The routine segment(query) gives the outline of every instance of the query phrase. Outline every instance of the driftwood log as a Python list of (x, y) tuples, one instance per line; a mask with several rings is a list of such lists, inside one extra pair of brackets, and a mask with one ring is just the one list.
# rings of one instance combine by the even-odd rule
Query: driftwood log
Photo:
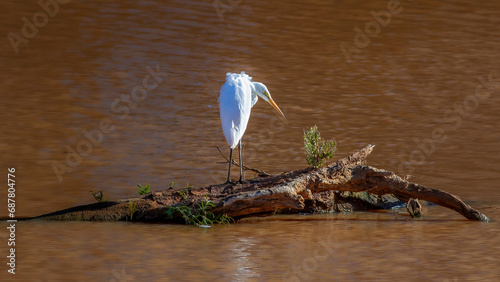
[(180, 220), (167, 217), (165, 210), (169, 207), (184, 206), (192, 207), (201, 202), (209, 200), (216, 206), (210, 211), (216, 214), (226, 214), (236, 219), (258, 215), (269, 215), (281, 211), (290, 213), (319, 212), (389, 208), (396, 206), (414, 206), (415, 199), (426, 201), (454, 210), (470, 220), (489, 221), (486, 216), (465, 203), (458, 197), (447, 192), (410, 182), (396, 175), (392, 172), (365, 165), (367, 156), (372, 152), (374, 145), (369, 145), (364, 148), (323, 168), (315, 169), (309, 168), (251, 179), (242, 184), (221, 184), (195, 188), (172, 188), (150, 193), (142, 197), (136, 197), (119, 201), (98, 203), (66, 209), (34, 218), (48, 220), (82, 220), (95, 221), (128, 220), (148, 222), (155, 221), (169, 222)]

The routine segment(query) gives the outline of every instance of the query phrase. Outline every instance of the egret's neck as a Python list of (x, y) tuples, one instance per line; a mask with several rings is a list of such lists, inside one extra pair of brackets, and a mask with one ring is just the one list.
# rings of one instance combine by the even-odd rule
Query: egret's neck
[(256, 84), (256, 82), (251, 82), (250, 84), (252, 95), (252, 96), (257, 95)]
[(257, 82), (253, 82), (251, 83), (252, 91), (252, 96), (258, 96), (265, 100), (266, 101), (268, 101), (268, 99), (263, 93), (268, 90), (266, 88), (263, 83)]
[(253, 107), (256, 103), (258, 100), (258, 94), (255, 84), (255, 82), (251, 82), (250, 84), (251, 90), (252, 102), (251, 106)]

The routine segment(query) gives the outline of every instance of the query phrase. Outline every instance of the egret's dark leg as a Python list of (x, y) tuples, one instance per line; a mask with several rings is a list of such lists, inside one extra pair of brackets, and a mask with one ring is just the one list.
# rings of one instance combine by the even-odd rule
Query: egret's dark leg
[(231, 170), (232, 156), (233, 149), (231, 148), (230, 147), (229, 163), (228, 174), (227, 181), (224, 183), (230, 183), (230, 174)]
[(239, 147), (239, 152), (240, 168), (240, 177), (238, 182), (241, 183), (242, 183), (243, 177), (242, 166), (243, 168), (242, 153), (242, 141), (240, 138)]

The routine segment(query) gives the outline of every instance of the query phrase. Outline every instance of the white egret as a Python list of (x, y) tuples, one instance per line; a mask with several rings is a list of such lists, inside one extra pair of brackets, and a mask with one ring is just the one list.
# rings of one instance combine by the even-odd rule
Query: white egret
[(248, 76), (244, 71), (240, 74), (232, 73), (226, 73), (226, 81), (220, 91), (220, 95), (218, 101), (220, 112), (221, 123), (225, 137), (230, 147), (230, 152), (228, 173), (228, 177), (226, 183), (230, 182), (230, 175), (233, 149), (239, 144), (240, 178), (238, 182), (242, 183), (242, 169), (243, 165), (242, 156), (242, 148), (241, 139), (246, 129), (249, 120), (251, 109), (256, 103), (259, 95), (263, 99), (268, 102), (284, 117), (283, 113), (272, 99), (268, 89), (263, 83), (257, 82), (252, 82), (252, 77)]

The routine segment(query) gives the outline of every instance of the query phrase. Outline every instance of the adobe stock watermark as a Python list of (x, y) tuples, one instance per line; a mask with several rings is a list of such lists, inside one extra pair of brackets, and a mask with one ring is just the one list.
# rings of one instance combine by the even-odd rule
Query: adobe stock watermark
[[(73, 171), (83, 160), (83, 159), (91, 154), (94, 146), (98, 146), (103, 142), (105, 134), (111, 133), (116, 129), (112, 119), (106, 118), (102, 118), (93, 130), (89, 131), (85, 130), (81, 131), (83, 136), (75, 146), (65, 145), (66, 154), (65, 162), (56, 161), (52, 161), (52, 168), (60, 183), (63, 181), (63, 175)], [(138, 103), (147, 98), (148, 94), (162, 83), (167, 75), (167, 73), (161, 72), (159, 63), (154, 69), (149, 66), (144, 67), (147, 73), (142, 80), (142, 85), (138, 85), (131, 89), (131, 94), (122, 94), (111, 103), (110, 110), (115, 114), (119, 114), (118, 119), (123, 120), (128, 118), (132, 109), (138, 108)]]
[[(257, 160), (262, 158), (262, 154), (269, 153), (269, 148), (274, 142), (274, 137), (282, 132), (289, 125), (290, 121), (285, 117), (285, 118), (273, 112), (273, 117), (268, 121), (268, 126), (259, 130), (257, 134), (257, 141), (250, 144), (249, 148), (243, 150), (246, 154), (246, 159), (253, 160)], [(282, 111), (286, 117), (288, 111), (286, 107), (283, 107)]]
[(126, 273), (126, 270), (124, 266), (123, 268), (119, 270), (117, 269), (112, 269), (110, 273), (114, 276), (108, 281), (113, 282), (119, 282), (132, 281), (136, 281), (136, 277), (132, 275)]
[(49, 21), (49, 19), (55, 17), (59, 11), (60, 5), (68, 4), (71, 0), (39, 0), (38, 3), (41, 9), (33, 14), (31, 20), (26, 17), (22, 17), (21, 20), (24, 23), (21, 29), (20, 34), (14, 32), (10, 32), (6, 35), (15, 53), (19, 53), (19, 46), (22, 44), (26, 44), (38, 34), (39, 28), (43, 28)]
[(336, 255), (336, 251), (339, 247), (339, 243), (335, 241), (335, 232), (331, 231), (333, 232), (329, 232), (330, 235), (326, 239), (317, 241), (317, 246), (313, 251), (313, 255), (309, 257), (303, 259), (300, 265), (292, 265), (291, 270), (285, 273), (282, 278), (282, 281), (288, 281), (286, 282), (295, 281), (312, 281), (314, 273), (315, 273), (321, 262), (327, 261), (327, 259)]
[(423, 165), (427, 159), (431, 157), (436, 152), (436, 144), (442, 142), (447, 138), (446, 134), (451, 130), (458, 130), (462, 125), (464, 119), (471, 117), (471, 114), (479, 108), (480, 104), (488, 100), (495, 92), (500, 83), (493, 80), (493, 75), (491, 72), (487, 78), (480, 76), (478, 78), (479, 82), (477, 85), (474, 93), (467, 96), (460, 102), (456, 102), (453, 106), (453, 108), (446, 109), (443, 114), (444, 125), (433, 129), (429, 137), (422, 140), (415, 138), (414, 139), (417, 148), (407, 155), (407, 160), (400, 156), (400, 161), (398, 167), (398, 174), (403, 175), (412, 174), (417, 166)]
[(350, 63), (352, 62), (352, 55), (361, 53), (361, 49), (366, 48), (371, 42), (371, 38), (376, 37), (380, 34), (382, 27), (387, 27), (390, 23), (393, 15), (397, 15), (403, 10), (403, 6), (401, 5), (400, 1), (396, 0), (389, 0), (387, 4), (387, 10), (381, 10), (376, 12), (372, 10), (370, 13), (374, 19), (365, 24), (364, 31), (359, 28), (358, 26), (354, 27), (355, 34), (353, 40), (354, 45), (343, 41), (339, 45), (339, 46), (347, 62)]
[(224, 20), (224, 13), (233, 11), (233, 9), (239, 6), (243, 1), (244, 0), (215, 0), (213, 3), (214, 8), (221, 22), (225, 21)]

